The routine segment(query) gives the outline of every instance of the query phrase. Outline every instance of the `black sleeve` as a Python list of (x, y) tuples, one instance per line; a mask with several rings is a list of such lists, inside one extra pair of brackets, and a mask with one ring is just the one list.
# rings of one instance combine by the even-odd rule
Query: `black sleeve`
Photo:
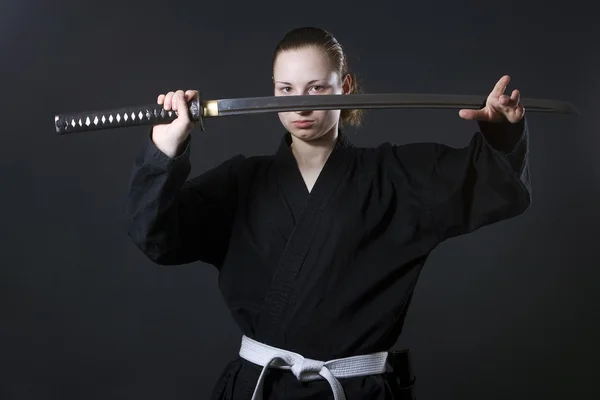
[(410, 177), (414, 189), (429, 214), (430, 229), (438, 242), (452, 237), (471, 232), (481, 227), (522, 214), (531, 205), (531, 191), (528, 156), (529, 142), (528, 122), (524, 118), (517, 123), (504, 122), (498, 123), (490, 123), (478, 121), (479, 132), (474, 135), (468, 145), (462, 148), (454, 148), (440, 143), (423, 143), (395, 147), (395, 156)]
[(177, 265), (200, 261), (211, 264), (219, 268), (226, 252), (236, 204), (235, 173), (234, 166), (242, 160), (242, 156), (235, 157), (192, 179), (188, 179), (191, 170), (190, 155), (191, 135), (183, 144), (179, 153), (175, 158), (170, 158), (158, 149), (149, 136), (145, 147), (135, 159), (129, 184), (126, 202), (126, 223), (128, 235), (144, 254), (151, 260), (160, 265)]

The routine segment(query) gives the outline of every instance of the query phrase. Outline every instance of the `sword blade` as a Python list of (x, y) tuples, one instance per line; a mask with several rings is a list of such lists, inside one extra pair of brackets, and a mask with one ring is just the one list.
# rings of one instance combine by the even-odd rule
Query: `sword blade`
[[(191, 119), (198, 122), (201, 130), (205, 129), (202, 121), (206, 118), (239, 115), (276, 112), (339, 109), (382, 109), (386, 108), (439, 109), (481, 108), (485, 101), (486, 97), (474, 95), (433, 94), (372, 93), (370, 94), (277, 96), (238, 98), (211, 100), (196, 99), (188, 103)], [(169, 123), (178, 117), (174, 111), (167, 111), (159, 104), (148, 104), (107, 110), (81, 112), (72, 114), (55, 115), (55, 128), (57, 133), (61, 135), (79, 132), (137, 126), (149, 126)], [(525, 98), (521, 100), (528, 112), (532, 112), (579, 115), (579, 111), (570, 102), (548, 99)]]
[[(486, 97), (474, 95), (378, 93), (376, 94), (321, 95), (279, 96), (223, 99), (206, 101), (206, 113), (204, 117), (239, 115), (274, 112), (339, 109), (388, 109), (392, 108), (431, 109), (448, 109), (479, 108), (484, 104)], [(579, 115), (579, 111), (569, 102), (549, 99), (525, 98), (521, 100), (527, 112), (537, 112)]]

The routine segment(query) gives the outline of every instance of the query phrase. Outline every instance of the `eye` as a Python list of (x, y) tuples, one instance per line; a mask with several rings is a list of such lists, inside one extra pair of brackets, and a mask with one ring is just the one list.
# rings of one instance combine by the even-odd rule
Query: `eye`
[(282, 87), (281, 86), (280, 91), (284, 93), (288, 93), (291, 89), (291, 87), (287, 86), (286, 87)]
[(315, 90), (313, 91), (317, 91), (318, 92), (323, 90), (325, 88), (322, 86), (318, 86), (319, 85), (311, 87)]

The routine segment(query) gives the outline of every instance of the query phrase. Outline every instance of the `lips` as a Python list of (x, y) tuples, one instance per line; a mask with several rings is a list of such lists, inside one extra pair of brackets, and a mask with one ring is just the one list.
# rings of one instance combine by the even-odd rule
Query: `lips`
[(293, 123), (296, 127), (303, 128), (309, 127), (315, 122), (312, 120), (295, 120), (297, 121), (293, 121)]

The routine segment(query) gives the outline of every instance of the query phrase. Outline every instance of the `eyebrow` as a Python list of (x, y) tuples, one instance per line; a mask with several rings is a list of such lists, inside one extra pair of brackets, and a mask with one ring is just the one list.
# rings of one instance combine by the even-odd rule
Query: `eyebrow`
[[(312, 80), (307, 84), (312, 84), (321, 81), (327, 81), (327, 79), (318, 79), (316, 80)], [(291, 83), (283, 81), (275, 81), (275, 83), (283, 84), (288, 85), (292, 85)]]

